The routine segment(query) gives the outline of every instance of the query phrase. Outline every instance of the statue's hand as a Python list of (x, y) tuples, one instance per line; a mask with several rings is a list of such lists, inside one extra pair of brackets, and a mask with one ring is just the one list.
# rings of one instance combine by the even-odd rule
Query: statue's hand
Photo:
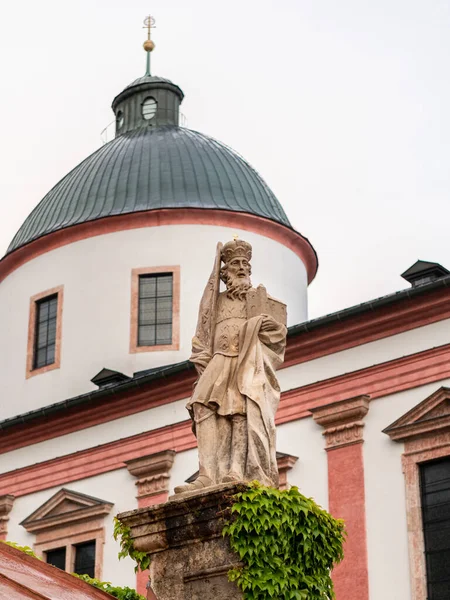
[(280, 324), (271, 316), (266, 314), (262, 314), (263, 320), (260, 329), (260, 331), (272, 331), (279, 328)]

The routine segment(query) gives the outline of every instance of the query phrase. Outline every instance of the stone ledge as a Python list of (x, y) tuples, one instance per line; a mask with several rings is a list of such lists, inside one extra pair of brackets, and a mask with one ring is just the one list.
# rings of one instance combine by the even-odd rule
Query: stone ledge
[(138, 509), (118, 515), (119, 520), (131, 530), (131, 536), (136, 549), (145, 552), (151, 556), (150, 572), (151, 586), (158, 600), (242, 600), (242, 593), (234, 582), (228, 582), (228, 571), (241, 563), (230, 547), (229, 539), (222, 536), (226, 511), (231, 507), (233, 496), (237, 493), (247, 489), (247, 484), (231, 483), (175, 496), (168, 503)]
[(221, 536), (224, 523), (222, 514), (231, 504), (232, 497), (237, 493), (246, 489), (248, 485), (232, 483), (217, 486), (173, 497), (168, 503), (138, 509), (117, 515), (119, 519), (125, 526), (130, 527), (135, 548), (140, 551), (145, 551), (152, 554), (166, 549), (193, 544), (200, 540), (210, 539)]

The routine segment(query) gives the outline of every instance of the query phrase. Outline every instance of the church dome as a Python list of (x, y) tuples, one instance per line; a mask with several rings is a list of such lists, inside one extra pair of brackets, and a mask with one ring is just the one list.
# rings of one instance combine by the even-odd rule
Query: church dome
[(46, 234), (82, 223), (116, 215), (159, 209), (202, 208), (244, 212), (264, 217), (290, 227), (290, 223), (277, 199), (257, 172), (242, 158), (228, 147), (206, 135), (174, 125), (165, 125), (153, 128), (144, 126), (131, 129), (100, 148), (64, 177), (43, 199), (25, 221), (10, 244), (8, 253)]
[(152, 211), (185, 209), (189, 208), (238, 212), (258, 216), (286, 226), (293, 232), (288, 219), (276, 197), (256, 171), (240, 156), (228, 147), (213, 138), (180, 126), (180, 108), (184, 95), (180, 87), (168, 79), (150, 74), (150, 55), (155, 46), (150, 37), (153, 20), (149, 17), (146, 21), (149, 36), (143, 46), (146, 53), (146, 73), (127, 86), (113, 99), (112, 108), (115, 115), (116, 138), (100, 148), (65, 176), (42, 200), (27, 218), (13, 239), (8, 249), (8, 254), (44, 236), (78, 225), (112, 217)]

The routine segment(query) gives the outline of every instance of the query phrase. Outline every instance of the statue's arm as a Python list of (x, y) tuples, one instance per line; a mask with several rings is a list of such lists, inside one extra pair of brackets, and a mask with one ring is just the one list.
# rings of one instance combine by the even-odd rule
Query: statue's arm
[(212, 357), (208, 347), (207, 349), (202, 343), (196, 335), (192, 340), (192, 352), (191, 356), (189, 360), (194, 364), (197, 371), (200, 376), (206, 368), (210, 361)]

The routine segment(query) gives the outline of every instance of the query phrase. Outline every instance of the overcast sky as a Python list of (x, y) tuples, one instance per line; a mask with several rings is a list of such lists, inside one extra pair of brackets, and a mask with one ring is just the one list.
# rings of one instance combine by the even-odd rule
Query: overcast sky
[(398, 276), (418, 258), (438, 262), (450, 269), (449, 219), (450, 215), (450, 0), (231, 0), (216, 2), (209, 0), (130, 0), (80, 0), (72, 3), (50, 0), (3, 3), (0, 24), (1, 77), (0, 82), (1, 147), (0, 208), (0, 254), (4, 253), (15, 232), (35, 205), (60, 178), (101, 145), (100, 131), (112, 121), (111, 99), (132, 81), (145, 73), (143, 17), (150, 12), (157, 18), (151, 73), (170, 78), (186, 92), (182, 108), (189, 127), (217, 138), (238, 151), (259, 171), (280, 200), (293, 226), (311, 241), (319, 256), (319, 273), (310, 288), (310, 317), (317, 317), (409, 286)]

